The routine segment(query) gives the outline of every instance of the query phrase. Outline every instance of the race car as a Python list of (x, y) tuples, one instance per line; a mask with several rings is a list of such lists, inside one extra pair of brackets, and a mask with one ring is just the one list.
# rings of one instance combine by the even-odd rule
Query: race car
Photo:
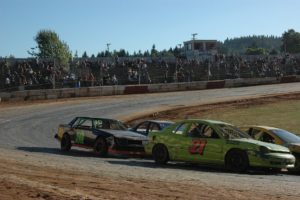
[(61, 149), (63, 151), (69, 151), (73, 145), (74, 146), (93, 149), (95, 153), (101, 156), (105, 156), (109, 153), (114, 154), (143, 155), (144, 153), (144, 143), (148, 140), (147, 137), (127, 130), (127, 127), (121, 122), (117, 120), (112, 119), (100, 118), (80, 117), (76, 117), (68, 124), (63, 124), (59, 125), (57, 134), (55, 134), (55, 138), (60, 141)]
[(294, 170), (300, 172), (300, 137), (296, 135), (293, 133), (278, 128), (266, 126), (248, 126), (240, 128), (246, 131), (245, 132), (249, 134), (253, 139), (261, 141), (275, 144), (282, 145), (288, 148), (296, 158), (295, 168), (290, 170)]
[(175, 123), (171, 121), (155, 120), (147, 120), (139, 123), (132, 128), (128, 129), (130, 130), (140, 134), (148, 136), (149, 132), (156, 132), (160, 131), (173, 124)]
[(249, 135), (241, 131), (233, 125), (223, 122), (211, 120), (193, 119), (188, 119), (176, 123), (157, 133), (151, 133), (148, 135), (149, 141), (145, 146), (146, 154), (151, 154), (156, 163), (161, 164), (166, 164), (169, 160), (178, 161), (183, 161), (207, 164), (222, 165), (234, 172), (245, 172), (251, 167), (260, 167), (277, 170), (284, 168), (294, 168), (295, 158), (290, 152), (288, 148), (279, 145), (267, 143), (251, 139)]

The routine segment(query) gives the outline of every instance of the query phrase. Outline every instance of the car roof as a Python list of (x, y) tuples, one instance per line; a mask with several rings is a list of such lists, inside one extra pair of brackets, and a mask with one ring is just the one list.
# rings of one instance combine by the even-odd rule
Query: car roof
[(96, 120), (94, 119), (99, 120), (106, 120), (119, 121), (119, 120), (107, 118), (101, 118), (93, 117), (89, 117), (83, 116), (85, 117), (81, 116), (77, 116), (79, 117), (75, 117), (78, 118), (91, 119)]
[(214, 124), (222, 124), (231, 125), (231, 124), (221, 121), (216, 120), (204, 119), (187, 119), (183, 121), (190, 122), (199, 122), (200, 121), (209, 123)]
[(248, 128), (258, 128), (266, 130), (281, 130), (278, 128), (269, 126), (257, 125), (251, 125), (247, 126), (243, 126), (243, 127)]
[(173, 121), (161, 120), (145, 120), (149, 122), (160, 123), (175, 123)]

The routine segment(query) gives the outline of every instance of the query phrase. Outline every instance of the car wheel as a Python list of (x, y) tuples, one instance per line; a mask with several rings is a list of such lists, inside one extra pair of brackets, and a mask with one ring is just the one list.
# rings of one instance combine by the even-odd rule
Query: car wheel
[(71, 147), (71, 140), (70, 136), (66, 133), (65, 133), (62, 138), (61, 141), (61, 150), (66, 152), (69, 151), (70, 151)]
[(298, 172), (300, 172), (300, 157), (297, 157), (296, 160), (294, 169)]
[(249, 165), (249, 162), (247, 154), (243, 151), (239, 150), (232, 150), (226, 155), (225, 164), (227, 169), (234, 172), (241, 173), (239, 172), (244, 172), (248, 169)]
[(289, 168), (288, 171), (294, 173), (299, 173), (300, 175), (300, 157), (296, 157), (296, 159), (295, 163), (294, 168)]
[(275, 174), (281, 173), (282, 169), (280, 168), (269, 168), (268, 167), (267, 172)]
[(158, 144), (153, 147), (153, 149), (152, 154), (154, 159), (157, 164), (166, 164), (169, 160), (169, 154), (167, 148), (164, 146), (166, 145)]
[(108, 151), (108, 147), (106, 142), (104, 138), (98, 138), (95, 143), (94, 146), (94, 152), (98, 155), (103, 157), (107, 155)]

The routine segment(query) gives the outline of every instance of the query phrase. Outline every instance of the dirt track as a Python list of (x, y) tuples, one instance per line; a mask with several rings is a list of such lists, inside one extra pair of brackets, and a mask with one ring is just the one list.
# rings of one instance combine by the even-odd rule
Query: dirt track
[(278, 175), (261, 173), (239, 174), (228, 173), (221, 169), (214, 169), (203, 167), (185, 165), (180, 163), (172, 163), (164, 168), (158, 167), (150, 160), (133, 158), (97, 158), (91, 152), (73, 150), (68, 154), (62, 154), (58, 149), (58, 144), (53, 138), (54, 128), (60, 123), (69, 121), (73, 116), (81, 115), (115, 117), (126, 119), (139, 115), (174, 108), (179, 108), (183, 106), (214, 102), (224, 100), (234, 100), (246, 98), (250, 96), (263, 96), (275, 93), (290, 92), (300, 92), (300, 84), (277, 85), (204, 91), (196, 91), (160, 94), (122, 96), (52, 102), (20, 106), (0, 104), (0, 199), (114, 199), (246, 199), (300, 199), (300, 180), (298, 176), (283, 174)]
[[(157, 173), (151, 175), (148, 168), (140, 168), (133, 166), (124, 166), (120, 167), (112, 166), (108, 163), (116, 163), (122, 161), (118, 158), (107, 158), (105, 163), (94, 160), (94, 164), (88, 161), (89, 167), (84, 167), (80, 165), (81, 161), (72, 157), (60, 158), (60, 156), (47, 155), (47, 162), (42, 154), (30, 154), (18, 151), (6, 150), (2, 150), (0, 154), (1, 156), (0, 171), (0, 199), (45, 199), (49, 200), (56, 199), (163, 199), (255, 199), (300, 199), (300, 195), (298, 189), (300, 185), (299, 182), (293, 182), (287, 183), (286, 178), (280, 175), (258, 174), (252, 174), (252, 178), (247, 178), (248, 175), (240, 175), (223, 172), (222, 170), (212, 170), (179, 164), (162, 169), (155, 167), (150, 161), (144, 160), (151, 166), (150, 170)], [(285, 191), (284, 190), (291, 187), (295, 188), (293, 190)], [(275, 186), (279, 184), (283, 184), (281, 189)], [(272, 188), (273, 192), (265, 189), (265, 187)], [(185, 173), (185, 178), (179, 173)], [(250, 187), (244, 187), (250, 183)], [(219, 175), (220, 176), (226, 176), (218, 179)], [(83, 162), (89, 160), (84, 158)], [(91, 156), (91, 154), (85, 154)]]

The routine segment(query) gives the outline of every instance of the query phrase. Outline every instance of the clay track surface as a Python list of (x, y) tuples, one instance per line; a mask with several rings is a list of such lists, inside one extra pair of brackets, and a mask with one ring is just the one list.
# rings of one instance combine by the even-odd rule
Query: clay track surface
[(59, 144), (52, 138), (59, 123), (68, 123), (74, 116), (85, 116), (108, 117), (128, 120), (139, 115), (186, 106), (257, 97), (285, 93), (300, 92), (300, 83), (272, 85), (240, 88), (179, 92), (159, 94), (135, 95), (76, 99), (72, 100), (22, 105), (0, 104), (0, 199), (48, 199), (159, 199), (218, 199), (265, 199), (300, 199), (300, 180), (298, 175), (278, 174), (266, 174), (258, 172), (251, 172), (247, 174), (238, 174), (228, 173), (221, 169), (193, 166), (180, 163), (172, 163), (164, 167), (157, 167), (151, 160), (135, 158), (97, 158), (90, 152), (73, 149), (69, 154), (63, 154), (58, 150)]

